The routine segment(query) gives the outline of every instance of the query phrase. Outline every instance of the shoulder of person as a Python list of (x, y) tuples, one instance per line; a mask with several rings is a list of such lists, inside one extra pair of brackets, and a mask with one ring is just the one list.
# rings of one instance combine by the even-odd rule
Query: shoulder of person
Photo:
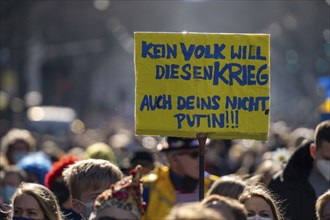
[(210, 176), (208, 177), (211, 181), (215, 181), (219, 179), (219, 176), (214, 175), (210, 174), (212, 175), (208, 175)]
[(155, 169), (148, 174), (146, 175), (142, 178), (145, 187), (152, 183), (157, 181), (160, 178), (167, 173), (168, 173), (169, 168), (165, 166), (157, 166)]

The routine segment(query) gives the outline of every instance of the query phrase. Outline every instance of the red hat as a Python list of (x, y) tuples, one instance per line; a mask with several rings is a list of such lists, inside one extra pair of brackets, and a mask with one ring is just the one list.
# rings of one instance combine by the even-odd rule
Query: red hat
[(58, 178), (62, 176), (62, 173), (65, 168), (71, 164), (76, 163), (74, 162), (78, 161), (78, 158), (72, 155), (66, 155), (62, 157), (61, 157), (59, 161), (55, 162), (49, 172), (46, 174), (45, 179), (45, 186), (50, 189), (53, 181)]

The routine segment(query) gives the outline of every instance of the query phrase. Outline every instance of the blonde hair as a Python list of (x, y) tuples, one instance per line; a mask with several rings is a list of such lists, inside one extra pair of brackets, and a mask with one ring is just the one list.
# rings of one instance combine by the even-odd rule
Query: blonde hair
[(246, 187), (246, 188), (240, 196), (239, 199), (239, 201), (243, 204), (249, 199), (253, 197), (258, 197), (264, 199), (271, 208), (273, 216), (274, 216), (274, 220), (283, 220), (283, 216), (280, 209), (280, 202), (276, 200), (275, 195), (272, 194), (267, 188), (262, 185), (253, 185)]
[(106, 183), (110, 186), (122, 178), (123, 174), (117, 166), (106, 160), (100, 159), (88, 159), (84, 160), (78, 161), (73, 164), (68, 166), (64, 171), (62, 175), (65, 181), (69, 188), (71, 194), (73, 198), (80, 199), (80, 196), (83, 191), (90, 188), (95, 189), (99, 188), (102, 184)]
[(317, 219), (320, 220), (322, 216), (323, 211), (324, 211), (325, 206), (329, 201), (330, 203), (330, 190), (328, 190), (318, 198), (316, 202), (316, 211)]
[(214, 210), (210, 208), (208, 208), (197, 202), (194, 202), (190, 203), (185, 203), (177, 205), (172, 208), (170, 212), (165, 219), (168, 220), (225, 220), (225, 219), (221, 214)]
[(14, 194), (12, 198), (12, 203), (14, 207), (15, 205), (15, 201), (17, 197), (23, 194), (26, 194), (31, 196), (35, 198), (40, 206), (47, 220), (61, 220), (62, 218), (62, 214), (59, 206), (55, 196), (54, 195), (49, 189), (42, 185), (35, 183), (25, 183), (23, 182), (17, 189)]

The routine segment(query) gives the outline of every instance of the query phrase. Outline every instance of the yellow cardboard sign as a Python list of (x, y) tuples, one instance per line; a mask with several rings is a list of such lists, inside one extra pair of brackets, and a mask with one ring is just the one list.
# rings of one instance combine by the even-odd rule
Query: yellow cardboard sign
[(162, 136), (195, 137), (199, 133), (206, 133), (209, 138), (241, 139), (245, 138), (263, 140), (267, 139), (269, 126), (270, 96), (269, 92), (270, 78), (270, 36), (266, 34), (221, 34), (136, 32), (134, 36), (135, 44), (135, 70), (136, 76), (135, 119), (136, 135), (158, 135)]

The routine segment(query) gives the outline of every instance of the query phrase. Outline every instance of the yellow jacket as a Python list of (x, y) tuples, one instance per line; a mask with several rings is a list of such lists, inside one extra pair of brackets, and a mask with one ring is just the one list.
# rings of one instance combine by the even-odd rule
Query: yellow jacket
[[(176, 193), (172, 183), (171, 182), (169, 173), (169, 168), (164, 166), (158, 167), (151, 173), (143, 177), (144, 193), (147, 193), (148, 200), (147, 209), (142, 219), (145, 220), (151, 220), (164, 219), (169, 213), (171, 209), (176, 203)], [(210, 186), (218, 177), (211, 175), (209, 175), (204, 177), (204, 192), (206, 192)]]

